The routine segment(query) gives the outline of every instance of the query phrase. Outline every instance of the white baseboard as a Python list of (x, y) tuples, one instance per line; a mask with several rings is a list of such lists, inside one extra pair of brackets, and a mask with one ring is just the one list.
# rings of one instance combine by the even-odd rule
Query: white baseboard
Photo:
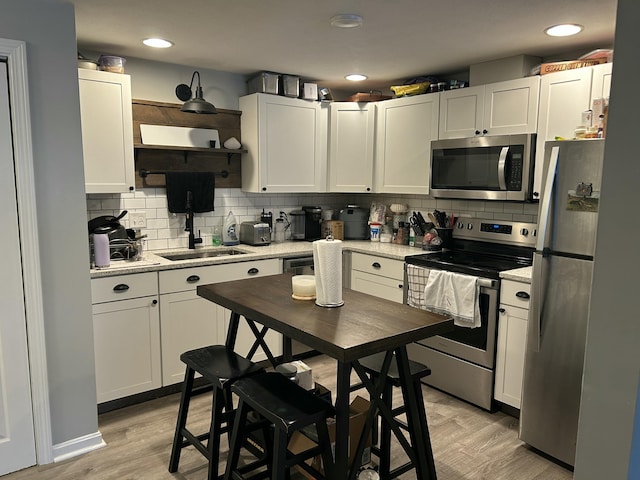
[(106, 444), (102, 438), (101, 432), (97, 431), (95, 433), (73, 439), (53, 446), (54, 462), (58, 462), (72, 458), (106, 446)]

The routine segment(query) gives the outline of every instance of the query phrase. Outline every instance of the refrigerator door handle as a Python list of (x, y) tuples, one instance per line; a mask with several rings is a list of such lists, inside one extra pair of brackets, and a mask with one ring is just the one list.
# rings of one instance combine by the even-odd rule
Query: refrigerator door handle
[(498, 165), (498, 175), (499, 189), (503, 191), (507, 190), (506, 179), (506, 163), (509, 147), (507, 146), (502, 148), (499, 156)]
[(547, 234), (547, 229), (549, 221), (552, 191), (556, 175), (559, 152), (559, 147), (555, 145), (552, 149), (546, 177), (542, 193), (542, 197), (539, 212), (539, 223), (537, 244), (536, 249), (541, 252), (545, 249), (545, 245)]
[(527, 340), (527, 350), (535, 352), (540, 352), (541, 334), (541, 330), (542, 306), (544, 302), (544, 298), (545, 286), (543, 282), (546, 268), (547, 259), (542, 254), (536, 253), (533, 259), (533, 276), (531, 286), (531, 297), (529, 321)]

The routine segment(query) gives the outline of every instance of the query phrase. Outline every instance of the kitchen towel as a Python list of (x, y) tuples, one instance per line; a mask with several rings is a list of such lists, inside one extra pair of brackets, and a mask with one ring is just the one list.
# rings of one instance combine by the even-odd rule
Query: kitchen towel
[(431, 311), (453, 316), (455, 326), (474, 328), (480, 327), (481, 323), (478, 300), (479, 290), (477, 283), (477, 277), (440, 270), (431, 270), (425, 288), (425, 308)]
[(313, 249), (314, 267), (316, 287), (316, 304), (320, 306), (329, 307), (337, 307), (344, 304), (342, 296), (342, 242), (339, 240), (318, 240), (313, 242)]
[(214, 210), (214, 200), (215, 174), (212, 172), (166, 172), (166, 190), (168, 210), (173, 213), (187, 213), (187, 192), (192, 191), (192, 212), (197, 213), (208, 212)]
[(429, 277), (430, 269), (410, 264), (406, 264), (408, 284), (407, 289), (407, 305), (417, 308), (424, 309), (426, 305), (425, 300), (425, 288)]

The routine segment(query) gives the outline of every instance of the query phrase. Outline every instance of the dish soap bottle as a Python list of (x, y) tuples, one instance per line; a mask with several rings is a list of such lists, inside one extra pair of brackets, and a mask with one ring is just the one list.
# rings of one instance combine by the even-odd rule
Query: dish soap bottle
[(238, 245), (239, 243), (236, 227), (237, 227), (237, 222), (234, 215), (231, 210), (227, 216), (224, 223), (223, 232), (223, 245), (228, 246)]

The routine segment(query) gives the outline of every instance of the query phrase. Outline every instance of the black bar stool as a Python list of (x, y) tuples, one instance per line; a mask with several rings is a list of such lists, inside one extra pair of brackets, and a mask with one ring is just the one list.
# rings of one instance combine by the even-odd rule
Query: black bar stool
[[(327, 424), (327, 419), (335, 415), (334, 406), (310, 392), (305, 390), (279, 373), (271, 372), (243, 378), (234, 383), (230, 389), (239, 397), (224, 480), (255, 480), (268, 477), (272, 480), (284, 480), (290, 478), (289, 469), (296, 464), (314, 474), (314, 478), (332, 478), (333, 460)], [(267, 457), (241, 467), (238, 466), (240, 450), (249, 434), (258, 429), (265, 431), (265, 424), (273, 428), (273, 439), (265, 439)], [(317, 433), (317, 445), (309, 449), (294, 455), (286, 450), (292, 433), (314, 425)], [(325, 473), (324, 477), (307, 465), (304, 461), (319, 454), (322, 456)], [(255, 421), (247, 420), (249, 412), (254, 412), (260, 420)], [(260, 466), (267, 466), (266, 470), (256, 472)]]
[[(392, 470), (390, 464), (392, 427), (384, 418), (380, 415), (381, 421), (379, 447), (377, 443), (377, 420), (373, 425), (373, 444), (371, 450), (379, 459), (379, 473), (382, 480), (389, 480), (399, 476), (416, 467), (411, 460), (403, 465), (397, 467)], [(413, 429), (413, 425), (409, 425), (397, 418), (407, 411), (404, 405), (393, 408), (392, 402), (393, 396), (393, 387), (401, 387), (401, 383), (395, 354), (387, 373), (381, 398), (383, 402), (392, 412), (395, 426), (409, 432)], [(420, 380), (432, 373), (429, 367), (414, 361), (409, 361), (409, 368), (412, 382), (414, 386), (416, 404), (420, 406), (424, 405)], [(359, 363), (375, 385), (381, 373), (385, 356), (384, 352), (360, 359)], [(425, 441), (427, 449), (425, 453), (430, 467), (430, 478), (436, 478), (430, 439), (427, 430)], [(351, 386), (352, 391), (363, 388), (363, 384), (359, 383)], [(418, 455), (422, 452), (414, 452)]]
[[(168, 471), (173, 473), (177, 471), (182, 449), (192, 444), (209, 462), (208, 471), (208, 480), (214, 480), (218, 478), (217, 472), (219, 460), (220, 438), (222, 434), (231, 431), (234, 412), (231, 391), (231, 384), (241, 378), (263, 371), (263, 368), (232, 351), (223, 345), (213, 345), (185, 352), (179, 357), (186, 365), (186, 370)], [(186, 428), (188, 412), (191, 398), (213, 390), (213, 397), (210, 430), (197, 436)], [(194, 388), (194, 379), (197, 372), (207, 381), (204, 385)], [(202, 441), (207, 440), (206, 446)]]

